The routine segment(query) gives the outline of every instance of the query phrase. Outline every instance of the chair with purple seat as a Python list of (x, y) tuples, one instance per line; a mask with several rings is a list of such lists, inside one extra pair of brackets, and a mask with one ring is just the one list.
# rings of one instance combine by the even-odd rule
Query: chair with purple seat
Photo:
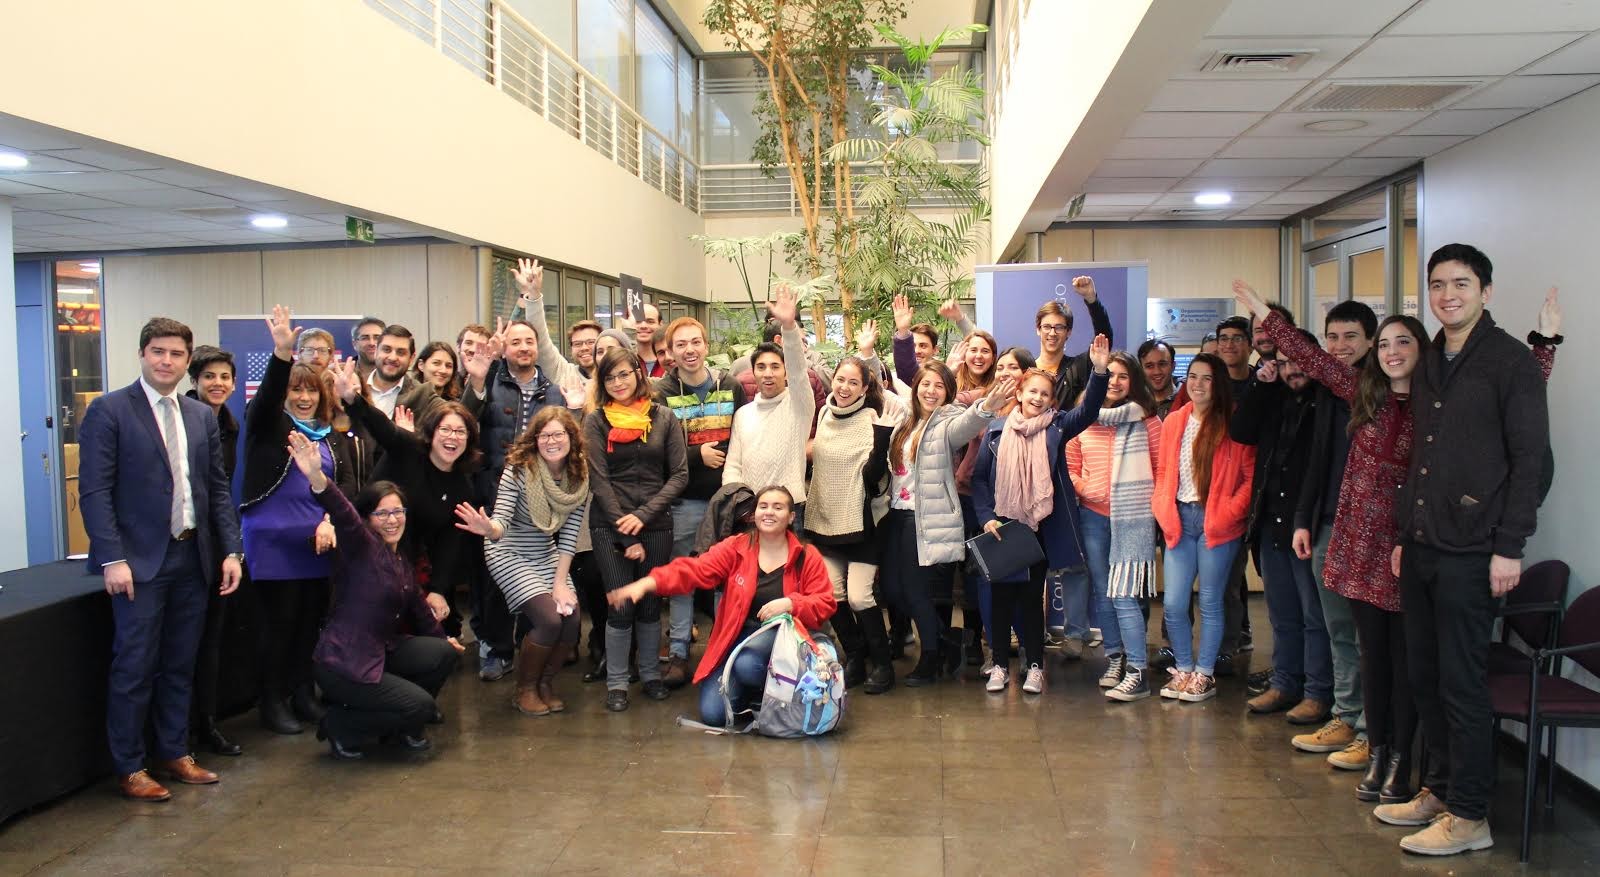
[[(1571, 571), (1565, 562), (1552, 559), (1533, 564), (1524, 572), (1518, 585), (1506, 598), (1498, 613), (1502, 620), (1500, 639), (1491, 643), (1488, 659), (1488, 671), (1490, 675), (1509, 673), (1524, 677), (1529, 673), (1530, 655), (1509, 644), (1509, 634), (1514, 632), (1530, 651), (1549, 646), (1556, 638), (1565, 604)], [(1559, 673), (1559, 662), (1553, 671)]]
[(1541, 732), (1546, 732), (1548, 752), (1547, 807), (1553, 807), (1555, 771), (1556, 733), (1559, 727), (1600, 728), (1600, 691), (1549, 672), (1555, 661), (1566, 656), (1589, 673), (1600, 677), (1600, 588), (1593, 588), (1578, 596), (1566, 610), (1554, 647), (1536, 649), (1526, 677), (1505, 674), (1489, 677), (1491, 700), (1496, 721), (1506, 719), (1527, 723), (1528, 733), (1520, 859), (1524, 864), (1529, 858), (1533, 804), (1538, 778), (1539, 743)]

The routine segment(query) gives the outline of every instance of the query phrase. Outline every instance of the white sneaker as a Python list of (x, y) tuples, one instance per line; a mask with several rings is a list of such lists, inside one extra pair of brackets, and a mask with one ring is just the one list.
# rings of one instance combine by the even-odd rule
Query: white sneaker
[(1029, 667), (1026, 677), (1022, 687), (1024, 692), (1028, 694), (1040, 694), (1044, 686), (1044, 674), (1042, 669), (1039, 665), (1035, 664)]
[(1009, 675), (1006, 669), (997, 665), (991, 667), (987, 674), (988, 680), (985, 686), (985, 690), (992, 693), (1003, 692), (1009, 684)]

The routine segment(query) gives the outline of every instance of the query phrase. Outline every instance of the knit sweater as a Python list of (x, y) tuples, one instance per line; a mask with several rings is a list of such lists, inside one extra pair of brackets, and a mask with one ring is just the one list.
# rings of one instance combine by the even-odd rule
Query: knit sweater
[(679, 371), (675, 369), (654, 382), (658, 401), (669, 409), (683, 428), (686, 437), (689, 482), (682, 495), (684, 499), (707, 500), (722, 486), (723, 470), (706, 466), (701, 445), (712, 444), (727, 453), (735, 411), (744, 406), (747, 396), (737, 379), (713, 369), (708, 369), (711, 387), (702, 401), (691, 386), (684, 382)]
[[(1081, 506), (1104, 516), (1110, 517), (1111, 474), (1116, 427), (1097, 423), (1068, 441), (1065, 452), (1068, 472)], [(1144, 420), (1147, 433), (1152, 472), (1158, 479), (1160, 474), (1159, 453), (1162, 425), (1160, 418), (1151, 415)]]
[(807, 370), (800, 331), (797, 326), (782, 331), (787, 388), (770, 399), (758, 394), (734, 414), (731, 439), (722, 479), (723, 484), (743, 483), (755, 490), (779, 484), (789, 490), (796, 503), (806, 502), (805, 461), (805, 444), (817, 403), (808, 391)]
[(811, 540), (822, 544), (854, 544), (870, 539), (875, 521), (882, 513), (873, 514), (872, 499), (883, 492), (883, 480), (887, 472), (887, 450), (892, 427), (875, 425), (876, 412), (864, 405), (849, 414), (838, 416), (830, 403), (822, 410), (813, 447), (812, 468), (804, 527)]

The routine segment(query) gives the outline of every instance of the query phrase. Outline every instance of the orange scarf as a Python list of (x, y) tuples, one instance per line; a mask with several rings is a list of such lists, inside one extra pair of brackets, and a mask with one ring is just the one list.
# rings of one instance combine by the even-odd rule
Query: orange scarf
[(651, 425), (651, 401), (647, 396), (627, 405), (613, 401), (606, 404), (604, 410), (611, 427), (607, 439), (607, 452), (612, 452), (616, 443), (626, 443), (638, 440), (647, 441)]

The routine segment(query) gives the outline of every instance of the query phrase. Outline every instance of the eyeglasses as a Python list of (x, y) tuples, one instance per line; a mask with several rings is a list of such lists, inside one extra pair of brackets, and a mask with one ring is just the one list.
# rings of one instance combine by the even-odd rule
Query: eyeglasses
[(447, 427), (440, 427), (435, 430), (437, 434), (449, 437), (463, 438), (469, 435), (469, 431), (465, 428)]
[(320, 346), (307, 346), (301, 348), (301, 353), (314, 356), (327, 356), (332, 354), (332, 348)]
[(559, 431), (543, 433), (538, 434), (536, 437), (539, 442), (546, 443), (555, 443), (565, 441), (568, 437), (567, 433), (564, 429)]
[(580, 349), (593, 347), (597, 344), (597, 339), (591, 339), (589, 340), (575, 340), (570, 342), (570, 346), (575, 349)]
[(1240, 334), (1230, 334), (1219, 335), (1217, 340), (1219, 344), (1240, 344), (1247, 343), (1248, 339), (1247, 336)]
[(405, 517), (408, 510), (402, 507), (400, 508), (376, 510), (371, 513), (371, 516), (386, 521)]
[(1066, 334), (1070, 332), (1070, 327), (1064, 324), (1043, 324), (1038, 327), (1041, 334)]
[(606, 376), (604, 380), (607, 385), (618, 384), (635, 375), (632, 369), (627, 371), (615, 372)]
[(357, 340), (362, 341), (378, 341), (383, 337), (381, 333), (377, 333), (373, 334), (362, 334), (357, 336)]

